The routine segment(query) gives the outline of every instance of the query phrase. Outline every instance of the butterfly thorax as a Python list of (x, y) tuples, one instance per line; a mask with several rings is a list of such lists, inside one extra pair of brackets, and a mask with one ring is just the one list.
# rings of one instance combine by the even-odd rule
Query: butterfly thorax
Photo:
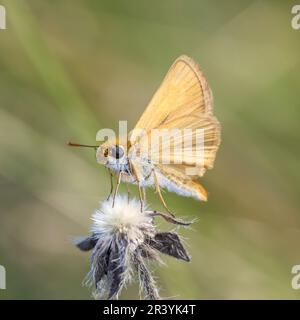
[(97, 162), (104, 165), (106, 167), (117, 174), (122, 173), (122, 180), (131, 183), (135, 183), (139, 180), (141, 184), (145, 186), (153, 184), (153, 179), (152, 172), (154, 169), (154, 167), (150, 160), (148, 155), (142, 155), (137, 152), (134, 147), (129, 147), (128, 151), (122, 144), (117, 144), (111, 143), (107, 141), (98, 148), (96, 154)]

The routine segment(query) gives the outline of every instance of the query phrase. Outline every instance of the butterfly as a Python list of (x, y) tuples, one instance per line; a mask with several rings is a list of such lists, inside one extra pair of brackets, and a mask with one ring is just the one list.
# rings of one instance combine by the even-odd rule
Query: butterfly
[[(182, 55), (173, 63), (160, 86), (156, 92), (128, 138), (108, 139), (99, 146), (87, 146), (97, 148), (96, 153), (97, 162), (106, 166), (109, 170), (111, 178), (111, 196), (113, 193), (113, 204), (121, 182), (137, 184), (142, 208), (146, 200), (146, 187), (154, 187), (163, 205), (168, 212), (173, 215), (169, 209), (162, 195), (162, 188), (182, 196), (192, 197), (201, 201), (207, 201), (207, 192), (199, 181), (207, 169), (213, 169), (215, 157), (221, 141), (220, 126), (219, 122), (213, 114), (213, 97), (212, 92), (206, 80), (197, 63), (190, 57)], [(169, 137), (168, 144), (169, 148), (165, 148), (159, 144), (157, 138), (163, 132), (173, 132)], [(113, 189), (112, 178), (113, 174), (117, 174), (117, 186)], [(68, 143), (73, 146), (86, 146), (72, 143)], [(154, 131), (156, 135), (156, 140), (152, 139)], [(198, 148), (202, 152), (197, 152)]]

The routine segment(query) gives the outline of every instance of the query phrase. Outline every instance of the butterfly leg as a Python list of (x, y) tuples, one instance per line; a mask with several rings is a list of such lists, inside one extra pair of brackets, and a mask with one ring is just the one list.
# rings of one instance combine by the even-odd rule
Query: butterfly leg
[(176, 217), (175, 216), (169, 209), (162, 195), (160, 187), (157, 176), (155, 172), (156, 171), (153, 171), (154, 177), (155, 187), (157, 192), (164, 207), (167, 211), (172, 217)]
[(144, 187), (140, 187), (139, 185), (139, 191), (141, 206), (141, 212), (143, 212), (145, 207), (146, 201), (146, 188)]
[(128, 205), (130, 200), (131, 194), (131, 192), (129, 188), (128, 183), (126, 183), (127, 197), (128, 203)]
[(110, 177), (110, 182), (111, 186), (109, 196), (108, 195), (107, 199), (108, 201), (113, 193), (113, 188), (114, 190), (113, 185), (113, 175), (111, 171), (111, 170), (108, 169), (108, 170)]
[(144, 204), (143, 193), (143, 189), (140, 185), (139, 183), (139, 195), (141, 207), (141, 212), (143, 212), (144, 208)]
[(118, 174), (117, 183), (114, 194), (113, 199), (112, 207), (114, 207), (116, 195), (117, 195), (118, 191), (121, 181), (122, 176), (122, 172), (120, 171)]
[(147, 200), (146, 197), (146, 189), (144, 186), (142, 189), (143, 196), (143, 200), (146, 205)]
[(140, 183), (141, 179), (140, 178), (140, 171), (138, 165), (132, 161), (129, 162), (130, 169), (132, 173), (132, 175), (135, 179), (135, 180), (138, 185), (139, 193), (139, 197), (141, 205), (141, 212), (143, 212), (144, 208), (144, 203), (143, 190), (142, 190), (143, 188)]

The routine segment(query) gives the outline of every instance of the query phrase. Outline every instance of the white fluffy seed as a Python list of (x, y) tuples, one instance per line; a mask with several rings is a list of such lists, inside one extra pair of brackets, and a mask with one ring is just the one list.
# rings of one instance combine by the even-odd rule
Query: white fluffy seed
[(141, 212), (139, 200), (133, 199), (128, 200), (127, 196), (117, 195), (114, 206), (112, 206), (112, 199), (100, 203), (100, 208), (96, 210), (92, 217), (93, 223), (91, 230), (93, 234), (105, 236), (111, 236), (118, 233), (125, 234), (128, 238), (129, 242), (137, 244), (143, 243), (145, 235), (151, 235), (155, 232), (151, 217), (144, 212)]

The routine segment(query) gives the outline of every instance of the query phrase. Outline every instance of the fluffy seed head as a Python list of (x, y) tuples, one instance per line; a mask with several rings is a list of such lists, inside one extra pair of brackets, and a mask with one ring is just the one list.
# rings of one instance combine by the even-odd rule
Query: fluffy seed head
[(91, 268), (87, 278), (87, 283), (94, 284), (95, 288), (94, 296), (98, 299), (110, 299), (117, 298), (123, 287), (132, 280), (132, 278), (137, 276), (145, 298), (150, 299), (160, 299), (158, 289), (150, 270), (147, 265), (147, 261), (150, 260), (160, 262), (159, 252), (188, 262), (190, 259), (177, 234), (173, 232), (157, 232), (154, 222), (154, 216), (160, 216), (170, 223), (188, 226), (190, 222), (185, 222), (160, 212), (148, 210), (141, 211), (140, 202), (135, 199), (128, 200), (127, 196), (120, 195), (116, 197), (114, 207), (111, 199), (100, 203), (100, 208), (96, 210), (92, 217), (93, 223), (91, 230), (91, 235), (82, 239), (76, 243), (77, 247), (84, 251), (92, 250), (91, 261)]
[(155, 230), (153, 223), (153, 218), (141, 211), (140, 202), (135, 199), (130, 199), (128, 202), (128, 197), (119, 195), (116, 199), (113, 207), (112, 204), (112, 200), (105, 201), (100, 203), (100, 208), (96, 210), (92, 217), (93, 222), (92, 231), (93, 234), (103, 237), (110, 237), (117, 234), (124, 235), (128, 238), (128, 242), (137, 246), (143, 243), (146, 236), (154, 236)]

